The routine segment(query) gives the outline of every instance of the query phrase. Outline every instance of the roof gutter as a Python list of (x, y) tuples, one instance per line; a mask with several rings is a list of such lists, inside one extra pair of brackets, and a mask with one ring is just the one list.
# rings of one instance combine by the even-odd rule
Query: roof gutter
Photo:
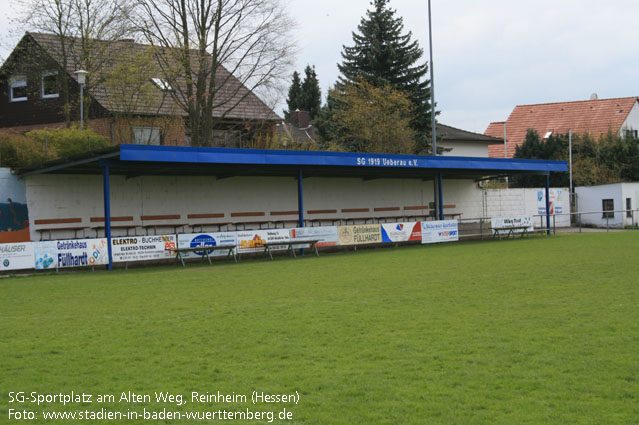
[(116, 157), (120, 155), (119, 151), (93, 157), (66, 163), (56, 165), (44, 168), (29, 171), (25, 172), (17, 172), (19, 178), (24, 178), (26, 177), (40, 174), (44, 174), (68, 168), (93, 162)]

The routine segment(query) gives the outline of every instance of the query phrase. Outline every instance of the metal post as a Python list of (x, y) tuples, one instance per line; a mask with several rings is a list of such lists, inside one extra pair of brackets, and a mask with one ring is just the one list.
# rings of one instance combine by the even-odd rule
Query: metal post
[(433, 57), (432, 36), (431, 9), (431, 1), (429, 0), (428, 5), (429, 36), (430, 58), (430, 82), (431, 88), (430, 92), (431, 108), (431, 123), (432, 145), (432, 149), (433, 155), (437, 156), (437, 143), (436, 130), (435, 107), (434, 75)]
[(107, 240), (108, 260), (107, 270), (112, 271), (112, 258), (111, 235), (111, 226), (110, 203), (110, 186), (109, 182), (110, 178), (109, 167), (108, 165), (103, 165), (103, 179), (104, 201), (105, 234)]
[(545, 190), (546, 204), (546, 221), (547, 235), (551, 235), (550, 218), (550, 202), (549, 198), (550, 194), (550, 173), (546, 174), (546, 186)]
[(569, 181), (570, 191), (569, 189), (570, 196), (569, 200), (572, 208), (573, 184), (573, 180), (572, 159), (572, 132), (570, 128), (569, 130)]
[(302, 170), (298, 170), (298, 207), (299, 227), (304, 227), (303, 193), (303, 174)]
[(580, 212), (578, 216), (579, 224), (579, 233), (583, 232), (582, 231), (582, 223), (581, 214)]
[(504, 122), (504, 158), (508, 158), (507, 147), (507, 131), (506, 122)]
[(80, 130), (84, 129), (83, 128), (83, 94), (84, 84), (80, 84)]
[(443, 200), (443, 178), (441, 174), (442, 173), (438, 174), (438, 206), (439, 220), (443, 220), (445, 219), (444, 215)]

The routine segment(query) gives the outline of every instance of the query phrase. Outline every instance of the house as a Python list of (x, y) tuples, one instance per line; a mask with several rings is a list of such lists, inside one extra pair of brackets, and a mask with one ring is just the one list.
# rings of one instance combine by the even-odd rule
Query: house
[[(496, 138), (463, 130), (439, 123), (437, 123), (438, 148), (443, 148), (441, 155), (448, 156), (481, 157), (488, 157), (488, 146), (496, 144), (503, 146), (503, 139)], [(309, 119), (308, 112), (296, 110), (292, 112), (288, 121), (283, 121), (276, 126), (276, 138), (279, 146), (284, 146), (291, 141), (299, 145), (303, 145), (316, 146), (319, 139), (318, 130)]]
[(608, 227), (620, 228), (633, 226), (637, 226), (639, 222), (639, 182), (628, 182), (590, 186), (575, 187), (575, 191), (577, 195), (577, 203), (578, 211), (583, 213), (580, 216), (582, 224), (593, 225), (599, 227)]
[[(512, 158), (515, 153), (515, 149), (525, 141), (526, 134), (529, 129), (533, 129), (543, 138), (547, 138), (551, 135), (566, 134), (570, 130), (575, 134), (588, 134), (596, 139), (610, 131), (621, 136), (639, 137), (639, 97), (599, 99), (594, 94), (592, 100), (516, 106), (505, 122), (494, 122), (490, 124), (484, 134), (503, 139), (506, 133), (508, 157)], [(494, 145), (489, 148), (489, 156), (496, 158), (505, 156), (503, 146)]]
[(441, 155), (448, 156), (483, 157), (488, 157), (490, 147), (498, 145), (503, 150), (503, 138), (493, 137), (463, 130), (439, 123), (437, 123), (438, 148), (444, 148), (445, 150)]
[[(87, 85), (84, 106), (88, 111), (88, 126), (114, 143), (190, 145), (185, 120), (188, 116), (175, 93), (184, 87), (173, 87), (164, 79), (154, 56), (158, 50), (128, 39), (111, 42), (95, 40), (95, 45), (101, 52), (93, 68), (99, 70), (88, 76), (93, 84)], [(65, 104), (72, 122), (79, 121), (79, 95), (80, 89), (75, 72), (80, 68), (79, 40), (65, 39), (64, 47), (67, 54), (63, 56), (61, 39), (53, 34), (26, 33), (0, 69), (0, 128), (22, 132), (34, 129), (62, 127), (66, 125)], [(216, 72), (216, 105), (213, 114), (216, 119), (213, 144), (222, 147), (237, 147), (242, 145), (242, 140), (254, 135), (256, 131), (274, 132), (275, 123), (282, 119), (259, 98), (221, 65)], [(68, 92), (60, 89), (68, 84)], [(174, 52), (162, 51), (167, 56)]]
[(297, 110), (290, 113), (288, 121), (284, 120), (276, 125), (276, 135), (277, 145), (282, 147), (286, 146), (291, 142), (298, 145), (305, 145), (312, 146), (315, 150), (319, 139), (318, 128), (310, 121), (309, 112)]

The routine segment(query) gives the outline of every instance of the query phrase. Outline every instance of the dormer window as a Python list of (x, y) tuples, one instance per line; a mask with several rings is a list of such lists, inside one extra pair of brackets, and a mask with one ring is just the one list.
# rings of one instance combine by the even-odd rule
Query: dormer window
[(15, 76), (10, 79), (9, 99), (11, 102), (26, 101), (27, 99), (27, 81), (26, 76)]
[(41, 97), (44, 99), (51, 98), (55, 98), (59, 97), (58, 76), (58, 71), (52, 71), (50, 72), (43, 72), (41, 79)]
[(159, 88), (163, 91), (172, 91), (172, 87), (170, 85), (166, 80), (159, 78), (152, 78), (151, 81)]

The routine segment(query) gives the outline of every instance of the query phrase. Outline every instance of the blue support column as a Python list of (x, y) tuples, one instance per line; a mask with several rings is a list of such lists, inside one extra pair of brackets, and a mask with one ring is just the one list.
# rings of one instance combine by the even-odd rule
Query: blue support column
[(298, 170), (298, 208), (299, 224), (298, 222), (299, 227), (304, 227), (304, 214), (303, 191), (303, 174), (302, 170)]
[(545, 201), (546, 199), (546, 219), (547, 235), (551, 235), (550, 214), (550, 198), (549, 200), (550, 192), (550, 176), (549, 172), (546, 176)]
[(443, 194), (443, 178), (441, 173), (439, 174), (438, 175), (438, 208), (439, 220), (444, 220), (444, 215)]
[(108, 165), (103, 165), (103, 179), (104, 201), (105, 234), (107, 240), (108, 260), (107, 270), (112, 271), (112, 257), (111, 234), (111, 224), (110, 201), (110, 172)]

